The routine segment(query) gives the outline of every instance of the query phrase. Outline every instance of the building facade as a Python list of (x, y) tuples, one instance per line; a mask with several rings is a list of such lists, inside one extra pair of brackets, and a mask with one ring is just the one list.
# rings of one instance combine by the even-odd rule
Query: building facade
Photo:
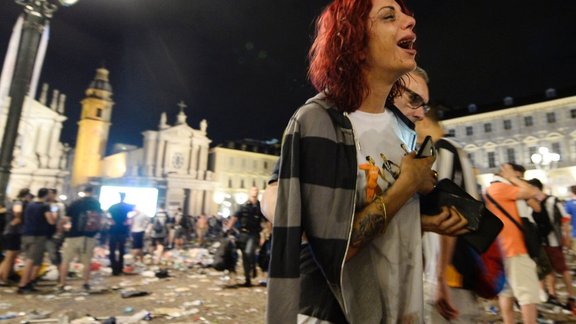
[[(67, 157), (69, 150), (68, 146), (60, 142), (60, 138), (63, 122), (67, 119), (64, 114), (66, 96), (54, 89), (49, 107), (47, 103), (48, 85), (44, 84), (38, 100), (29, 97), (25, 98), (15, 146), (10, 179), (7, 190), (8, 197), (14, 198), (20, 189), (28, 188), (34, 193), (42, 187), (55, 188), (62, 192), (68, 172)], [(1, 100), (3, 106), (0, 111), (0, 135), (3, 137), (10, 100), (8, 96)]]
[(210, 156), (210, 168), (214, 173), (214, 178), (216, 185), (210, 210), (210, 214), (219, 214), (226, 217), (235, 212), (236, 208), (248, 199), (248, 192), (251, 187), (258, 187), (261, 193), (266, 187), (280, 154), (280, 146), (277, 142), (269, 143), (252, 140), (242, 140), (240, 141), (230, 141), (211, 149)]
[[(478, 179), (483, 188), (489, 184), (493, 173), (497, 172), (499, 165), (505, 162), (513, 162), (525, 166), (527, 170), (526, 178), (537, 177), (550, 188), (553, 194), (562, 197), (567, 196), (567, 187), (576, 183), (576, 96), (504, 109), (444, 120), (442, 124), (448, 133), (453, 135), (463, 146), (469, 157), (479, 171)], [(547, 165), (532, 163), (531, 155), (538, 153), (541, 146), (552, 152), (559, 154), (559, 161)]]

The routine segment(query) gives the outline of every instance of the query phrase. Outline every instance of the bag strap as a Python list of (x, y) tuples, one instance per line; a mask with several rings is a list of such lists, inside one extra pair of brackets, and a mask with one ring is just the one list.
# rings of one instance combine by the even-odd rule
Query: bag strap
[(493, 197), (491, 197), (486, 191), (486, 196), (491, 203), (493, 204), (507, 217), (519, 228), (521, 232), (524, 232), (524, 230), (522, 226), (507, 212), (504, 208), (495, 201)]

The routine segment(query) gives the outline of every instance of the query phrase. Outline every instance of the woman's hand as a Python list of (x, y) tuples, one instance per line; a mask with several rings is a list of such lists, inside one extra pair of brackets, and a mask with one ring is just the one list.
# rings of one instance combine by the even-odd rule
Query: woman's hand
[(435, 232), (439, 234), (452, 236), (464, 234), (470, 231), (466, 227), (468, 223), (465, 217), (461, 215), (455, 207), (448, 207), (444, 206), (439, 214), (435, 215), (422, 215), (421, 222), (423, 231)]

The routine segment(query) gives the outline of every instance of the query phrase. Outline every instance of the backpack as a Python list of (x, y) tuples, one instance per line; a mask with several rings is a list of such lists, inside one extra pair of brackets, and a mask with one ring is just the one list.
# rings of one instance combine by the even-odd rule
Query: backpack
[(537, 226), (539, 235), (544, 238), (548, 236), (553, 229), (552, 223), (551, 222), (547, 211), (546, 204), (547, 199), (540, 202), (541, 210), (540, 212), (532, 211), (532, 217)]
[(104, 216), (101, 211), (91, 210), (82, 211), (79, 215), (78, 224), (78, 231), (88, 235), (88, 236), (97, 234), (101, 230), (103, 229), (104, 225)]
[(161, 221), (157, 218), (156, 218), (153, 225), (153, 229), (156, 234), (160, 234), (163, 233), (164, 229), (164, 226)]
[(473, 291), (477, 296), (487, 299), (495, 298), (504, 288), (505, 281), (505, 277), (503, 255), (498, 244), (498, 240), (493, 241), (485, 252), (480, 254), (462, 239), (458, 239), (453, 259), (453, 264), (456, 269), (463, 277), (463, 288)]
[(235, 269), (238, 258), (238, 253), (236, 250), (236, 245), (233, 239), (225, 237), (226, 238), (221, 239), (220, 244), (216, 251), (215, 250), (212, 266), (215, 270), (220, 271), (228, 270), (232, 271)]

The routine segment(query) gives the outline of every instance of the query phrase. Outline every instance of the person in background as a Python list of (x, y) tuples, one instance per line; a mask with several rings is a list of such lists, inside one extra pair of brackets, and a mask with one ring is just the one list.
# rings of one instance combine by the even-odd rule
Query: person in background
[(258, 200), (259, 189), (256, 187), (252, 187), (249, 192), (249, 198), (236, 212), (230, 219), (230, 221), (226, 226), (227, 229), (233, 229), (237, 223), (239, 226), (239, 234), (236, 243), (237, 247), (242, 251), (242, 258), (245, 278), (244, 287), (252, 287), (251, 277), (256, 270), (256, 253), (260, 240), (260, 233), (262, 229), (262, 223), (266, 221), (260, 210), (260, 203)]
[(51, 263), (59, 269), (61, 264), (62, 259), (61, 248), (63, 243), (64, 237), (64, 231), (62, 226), (63, 220), (66, 214), (66, 207), (58, 198), (58, 193), (57, 189), (52, 188), (49, 189), (50, 193), (50, 199), (48, 202), (50, 205), (51, 211), (56, 214), (56, 223), (50, 226), (51, 228), (51, 233), (48, 239), (46, 248), (48, 252)]
[[(546, 286), (548, 293), (548, 303), (562, 306), (576, 315), (576, 302), (572, 280), (572, 275), (570, 270), (567, 266), (563, 250), (563, 246), (570, 248), (569, 240), (565, 239), (570, 237), (570, 232), (569, 225), (571, 215), (567, 214), (558, 198), (551, 195), (546, 195), (546, 198), (540, 202), (541, 208), (541, 212), (537, 213), (533, 213), (533, 218), (540, 217), (547, 217), (553, 228), (547, 236), (542, 238), (544, 250), (547, 256), (553, 271), (546, 275), (545, 280)], [(568, 295), (568, 299), (565, 305), (561, 304), (557, 296), (555, 284), (556, 280), (554, 272), (562, 276)], [(527, 182), (542, 191), (544, 187), (539, 179), (533, 178)]]
[(167, 217), (167, 228), (166, 247), (167, 249), (171, 249), (174, 248), (175, 234), (176, 233), (175, 226), (176, 224), (175, 213), (168, 213), (168, 211), (166, 211)]
[(539, 283), (535, 261), (530, 258), (525, 243), (523, 234), (517, 226), (494, 204), (493, 200), (521, 225), (522, 223), (516, 201), (535, 199), (540, 202), (546, 197), (542, 192), (522, 179), (525, 170), (523, 166), (510, 163), (501, 164), (499, 173), (494, 176), (494, 180), (486, 190), (486, 207), (503, 222), (503, 228), (498, 236), (499, 244), (503, 251), (506, 281), (505, 288), (499, 293), (499, 302), (502, 315), (505, 324), (515, 323), (513, 307), (515, 297), (521, 308), (523, 323), (530, 324), (536, 323), (537, 310), (536, 305), (540, 302), (539, 291)]
[(51, 211), (48, 201), (52, 199), (50, 192), (47, 188), (42, 188), (38, 190), (37, 198), (32, 202), (28, 204), (24, 212), (24, 220), (22, 230), (22, 248), (26, 255), (25, 264), (18, 287), (17, 293), (23, 294), (38, 290), (32, 284), (32, 280), (34, 280), (39, 268), (43, 261), (47, 241), (51, 231), (50, 227), (56, 223), (57, 215)]
[(64, 292), (64, 288), (66, 284), (69, 266), (76, 256), (83, 266), (83, 271), (82, 278), (83, 282), (82, 289), (87, 292), (90, 291), (90, 265), (91, 261), (97, 241), (95, 237), (99, 232), (87, 232), (83, 226), (81, 218), (89, 212), (96, 212), (99, 216), (103, 214), (99, 201), (93, 197), (94, 189), (92, 186), (87, 186), (84, 190), (85, 196), (78, 199), (72, 202), (67, 209), (66, 214), (68, 215), (64, 218), (63, 225), (65, 233), (65, 238), (62, 249), (62, 262), (59, 273), (60, 277), (59, 283), (56, 288), (57, 293)]
[(161, 262), (163, 254), (168, 231), (167, 223), (168, 219), (168, 215), (165, 211), (163, 207), (159, 207), (156, 214), (153, 218), (148, 226), (147, 231), (152, 240), (150, 247), (150, 253), (154, 256), (153, 263), (157, 264)]
[(134, 205), (125, 202), (126, 197), (126, 193), (120, 192), (119, 194), (120, 202), (113, 205), (108, 209), (108, 212), (111, 216), (111, 225), (109, 231), (109, 254), (112, 270), (112, 274), (115, 276), (122, 274), (124, 264), (123, 259), (125, 252), (126, 241), (130, 232), (130, 227), (128, 215), (134, 208)]
[(131, 226), (130, 233), (132, 241), (132, 253), (135, 262), (144, 263), (143, 257), (144, 239), (145, 232), (147, 227), (150, 222), (150, 218), (145, 214), (137, 208), (134, 208), (132, 216), (130, 219)]
[(565, 210), (570, 215), (571, 219), (571, 241), (572, 253), (576, 255), (576, 184), (567, 188), (569, 189), (570, 199), (566, 201)]
[[(432, 304), (434, 308), (429, 309), (430, 323), (477, 323), (481, 314), (481, 307), (474, 292), (470, 288), (464, 287), (463, 276), (456, 269), (453, 264), (454, 256), (468, 253), (469, 246), (459, 237), (440, 235), (433, 233), (425, 233), (423, 238), (426, 263), (425, 272), (425, 295), (429, 298), (428, 303)], [(436, 107), (431, 107), (416, 120), (416, 130), (418, 137), (418, 142), (422, 143), (426, 136), (431, 136), (437, 151), (437, 158), (433, 168), (438, 171), (438, 179), (449, 179), (462, 188), (472, 197), (476, 199), (480, 198), (477, 188), (477, 184), (472, 164), (460, 144), (448, 137), (440, 123), (439, 113)], [(413, 72), (406, 76), (412, 80), (406, 85), (412, 92), (412, 96), (419, 96), (419, 89), (427, 88), (426, 82), (427, 78)]]
[(187, 230), (189, 226), (187, 216), (184, 216), (181, 208), (177, 208), (176, 212), (174, 215), (174, 238), (173, 242), (174, 246), (178, 251), (183, 249), (187, 234)]
[(206, 234), (208, 230), (208, 217), (203, 213), (197, 217), (197, 218), (195, 226), (196, 234), (196, 242), (197, 246), (202, 247), (204, 246)]
[(4, 258), (0, 264), (0, 285), (6, 285), (13, 272), (14, 265), (21, 248), (21, 229), (23, 218), (23, 213), (26, 209), (26, 206), (32, 201), (34, 197), (28, 188), (25, 188), (20, 190), (15, 200), (13, 200), (11, 204), (7, 204), (6, 219), (6, 225), (4, 229), (2, 238), (4, 251)]

